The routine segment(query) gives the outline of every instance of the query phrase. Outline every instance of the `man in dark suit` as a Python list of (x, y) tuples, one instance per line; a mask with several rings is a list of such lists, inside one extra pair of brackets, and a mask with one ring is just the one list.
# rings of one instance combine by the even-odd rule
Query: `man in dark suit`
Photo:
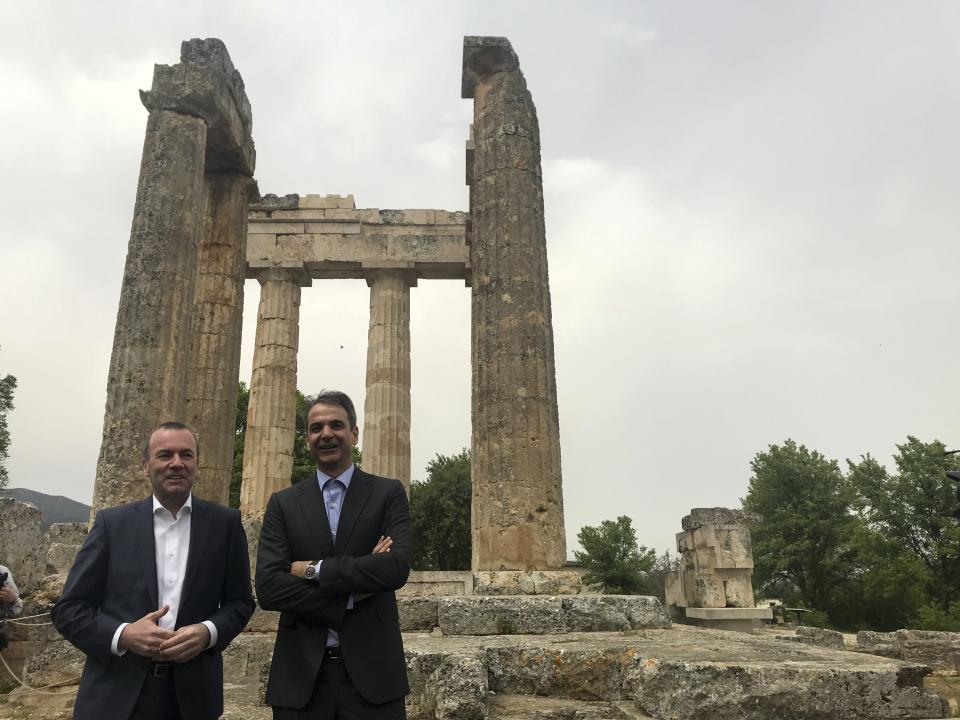
[(412, 553), (412, 536), (406, 492), (399, 481), (369, 475), (353, 465), (352, 450), (359, 438), (353, 402), (343, 392), (323, 391), (310, 402), (306, 418), (306, 439), (318, 472), (271, 496), (263, 521), (257, 561), (256, 582), (258, 601), (264, 609), (281, 611), (266, 696), (276, 720), (297, 718), (404, 719), (404, 696), (409, 692), (395, 593), (408, 578)]
[(247, 623), (253, 611), (246, 538), (237, 511), (191, 496), (197, 469), (197, 446), (194, 434), (182, 423), (165, 423), (151, 434), (143, 453), (143, 470), (153, 489), (152, 498), (100, 511), (68, 575), (64, 591), (50, 614), (58, 631), (87, 655), (74, 710), (74, 720), (213, 720), (223, 713), (223, 684), (222, 651)]

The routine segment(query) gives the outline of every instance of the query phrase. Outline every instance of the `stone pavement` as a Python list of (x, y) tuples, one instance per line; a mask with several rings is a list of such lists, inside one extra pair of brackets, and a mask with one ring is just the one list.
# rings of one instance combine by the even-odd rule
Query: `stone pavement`
[[(753, 635), (677, 625), (670, 629), (531, 635), (445, 636), (438, 633), (407, 633), (404, 637), (412, 692), (408, 699), (409, 720), (512, 720), (516, 718), (579, 720), (650, 717), (677, 720), (878, 720), (890, 718), (948, 718), (948, 702), (922, 686), (928, 668), (898, 660), (777, 639), (768, 634)], [(270, 633), (244, 633), (224, 652), (226, 713), (228, 720), (267, 720), (271, 713), (259, 704), (275, 637)], [(19, 692), (0, 700), (0, 718), (51, 720), (68, 717), (63, 695), (34, 698)], [(36, 661), (28, 674), (35, 684), (57, 680), (51, 669)], [(59, 666), (67, 668), (69, 648), (57, 648)]]

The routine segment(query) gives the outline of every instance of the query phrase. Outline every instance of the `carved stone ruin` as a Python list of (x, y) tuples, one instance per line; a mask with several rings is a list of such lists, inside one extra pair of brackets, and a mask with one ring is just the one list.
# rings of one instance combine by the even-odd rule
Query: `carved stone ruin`
[(149, 431), (161, 421), (179, 419), (191, 424), (202, 448), (196, 493), (210, 499), (226, 503), (232, 457), (243, 291), (241, 274), (245, 256), (246, 199), (255, 165), (251, 112), (242, 81), (221, 41), (211, 39), (184, 41), (178, 66), (155, 65), (152, 89), (140, 95), (149, 112), (129, 246), (125, 267), (107, 385), (106, 410), (91, 511), (147, 496), (150, 489), (140, 469), (140, 452)]
[[(330, 277), (363, 279), (371, 287), (362, 462), (370, 471), (410, 482), (410, 290), (422, 280), (460, 278), (472, 289), (473, 573), (423, 573), (417, 586), (404, 589), (399, 604), (411, 688), (406, 715), (413, 720), (591, 717), (860, 719), (944, 717), (948, 703), (922, 687), (926, 668), (891, 659), (698, 627), (673, 626), (657, 598), (590, 595), (565, 561), (558, 422), (537, 116), (515, 53), (505, 38), (464, 38), (462, 96), (474, 99), (474, 119), (466, 154), (471, 211), (357, 209), (352, 195), (260, 196), (255, 185), (251, 114), (241, 80), (220, 40), (185, 41), (178, 66), (156, 66), (152, 90), (142, 97), (150, 112), (107, 389), (107, 402), (93, 510), (147, 495), (139, 459), (146, 432), (162, 419), (184, 419), (198, 431), (201, 449), (198, 493), (224, 503), (230, 475), (244, 277), (261, 285), (240, 504), (253, 560), (261, 518), (270, 493), (289, 482), (292, 455), (301, 291)], [(711, 623), (710, 613), (741, 624), (753, 608), (749, 515), (720, 508), (692, 510), (677, 541), (684, 565), (667, 583), (671, 610), (686, 622)], [(0, 717), (59, 720), (69, 714), (83, 655), (48, 627), (19, 625), (18, 649), (27, 682), (37, 687), (65, 684), (36, 695), (22, 689), (0, 697)], [(83, 540), (83, 527), (54, 526), (41, 538), (36, 510), (4, 505), (0, 542), (36, 612), (43, 612), (61, 589), (66, 566)], [(261, 704), (278, 615), (258, 609), (247, 629), (224, 652), (226, 719), (267, 720), (272, 712)], [(905, 658), (919, 639), (898, 635), (888, 652)], [(937, 637), (940, 657), (957, 639)]]
[(695, 508), (682, 521), (683, 531), (676, 536), (680, 567), (666, 576), (666, 603), (672, 615), (687, 622), (728, 629), (751, 630), (754, 621), (773, 618), (770, 608), (755, 608), (752, 584), (753, 559), (749, 528), (760, 519), (755, 514), (722, 508)]

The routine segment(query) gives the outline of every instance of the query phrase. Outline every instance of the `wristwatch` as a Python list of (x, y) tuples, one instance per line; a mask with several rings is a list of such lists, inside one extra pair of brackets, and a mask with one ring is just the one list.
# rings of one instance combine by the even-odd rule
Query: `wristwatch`
[(303, 577), (308, 580), (314, 580), (316, 576), (317, 572), (317, 565), (318, 561), (311, 561), (309, 565), (305, 569)]

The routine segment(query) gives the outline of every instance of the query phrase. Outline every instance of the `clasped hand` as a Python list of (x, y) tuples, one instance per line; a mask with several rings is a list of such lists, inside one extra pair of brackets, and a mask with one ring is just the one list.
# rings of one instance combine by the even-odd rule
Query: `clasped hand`
[(131, 652), (155, 660), (181, 663), (192, 659), (206, 648), (210, 642), (210, 635), (208, 627), (201, 623), (185, 626), (175, 630), (160, 627), (157, 623), (169, 610), (169, 606), (165, 605), (158, 610), (148, 613), (138, 620), (127, 625), (121, 633), (118, 643), (119, 649)]

